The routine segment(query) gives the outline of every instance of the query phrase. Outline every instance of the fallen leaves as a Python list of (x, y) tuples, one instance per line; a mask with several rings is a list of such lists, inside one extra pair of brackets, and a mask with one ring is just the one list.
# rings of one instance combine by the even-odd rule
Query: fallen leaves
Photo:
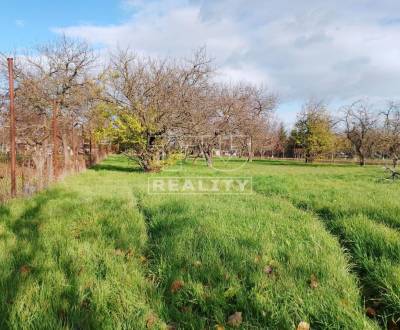
[(228, 319), (227, 324), (232, 327), (239, 327), (241, 324), (243, 320), (242, 319), (242, 312), (235, 312), (235, 313), (229, 316)]
[(366, 310), (366, 315), (371, 318), (374, 318), (377, 314), (375, 309), (371, 307), (367, 307)]
[(215, 326), (215, 330), (225, 330), (225, 327), (223, 325), (219, 325), (219, 324)]
[(31, 268), (29, 266), (25, 265), (21, 266), (19, 270), (22, 275), (26, 275), (30, 273), (31, 272)]
[(302, 321), (298, 324), (297, 329), (298, 330), (310, 330), (310, 324), (304, 321)]
[(319, 284), (317, 279), (315, 275), (313, 273), (310, 278), (310, 287), (311, 289), (315, 289), (317, 288)]
[(156, 316), (153, 314), (151, 314), (147, 317), (146, 324), (147, 329), (151, 329), (155, 324), (157, 320)]
[(268, 265), (264, 267), (263, 272), (266, 274), (270, 276), (272, 275), (274, 270), (271, 265)]
[(170, 289), (171, 293), (175, 293), (182, 289), (184, 286), (184, 282), (180, 280), (176, 280), (172, 282)]

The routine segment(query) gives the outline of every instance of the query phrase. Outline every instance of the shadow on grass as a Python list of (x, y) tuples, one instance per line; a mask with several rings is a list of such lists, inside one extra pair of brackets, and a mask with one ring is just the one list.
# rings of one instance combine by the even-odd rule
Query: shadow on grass
[(0, 213), (8, 215), (7, 227), (15, 237), (16, 244), (9, 252), (9, 257), (13, 260), (8, 264), (13, 266), (0, 281), (0, 290), (1, 294), (0, 303), (0, 328), (4, 328), (9, 326), (10, 318), (13, 311), (13, 307), (16, 297), (20, 293), (20, 289), (28, 279), (29, 276), (38, 277), (42, 270), (40, 267), (33, 267), (34, 260), (37, 254), (41, 252), (43, 248), (40, 243), (39, 236), (40, 227), (43, 220), (39, 215), (44, 206), (51, 200), (59, 197), (60, 193), (58, 190), (43, 192), (31, 201), (27, 202), (27, 206), (20, 216), (14, 220), (11, 217), (10, 211), (2, 207)]
[(10, 216), (10, 212), (9, 208), (5, 205), (0, 204), (0, 219), (6, 217)]
[(284, 166), (288, 166), (309, 167), (345, 167), (360, 168), (359, 164), (353, 163), (321, 163), (317, 162), (313, 163), (305, 163), (305, 161), (299, 160), (282, 160), (262, 159), (255, 159), (252, 163), (259, 164), (271, 165)]
[[(9, 233), (8, 238), (14, 236), (16, 244), (10, 245), (10, 241), (6, 241), (7, 237), (0, 237), (0, 243), (4, 239), (5, 246), (9, 245), (6, 271), (0, 273), (0, 329), (20, 327), (23, 321), (18, 314), (26, 312), (21, 309), (21, 303), (27, 304), (24, 308), (29, 315), (29, 309), (32, 303), (29, 291), (38, 286), (43, 290), (43, 294), (49, 294), (48, 289), (53, 290), (47, 282), (49, 276), (54, 269), (41, 259), (53, 258), (61, 252), (57, 250), (63, 245), (49, 244), (41, 231), (44, 225), (49, 223), (48, 214), (43, 210), (49, 202), (56, 200), (70, 200), (75, 201), (79, 200), (79, 196), (59, 189), (52, 189), (41, 193), (30, 200), (24, 200), (24, 211), (14, 219), (11, 212), (5, 207), (0, 207), (0, 213), (8, 216), (4, 221)], [(60, 292), (54, 292), (54, 299), (48, 302), (47, 311), (41, 310), (42, 314), (47, 313), (44, 322), (51, 322), (43, 325), (43, 327), (49, 327), (76, 324), (78, 328), (98, 328), (96, 312), (91, 310), (80, 301), (78, 276), (70, 267), (75, 261), (72, 255), (70, 260), (65, 256), (62, 263), (56, 262), (61, 268), (68, 282), (67, 286)], [(72, 310), (67, 311), (59, 304), (63, 301), (67, 301)], [(36, 301), (43, 308), (42, 302)], [(27, 300), (23, 302), (25, 295)]]
[[(243, 258), (243, 251), (249, 253), (261, 250), (260, 241), (242, 238), (238, 229), (238, 235), (227, 241), (221, 240), (220, 233), (207, 230), (207, 223), (200, 219), (193, 217), (193, 211), (188, 203), (179, 200), (165, 202), (156, 207), (141, 207), (149, 227), (149, 238), (148, 253), (151, 273), (158, 274), (160, 283), (159, 291), (165, 307), (165, 318), (181, 328), (194, 329), (210, 329), (214, 327), (216, 320), (224, 323), (225, 316), (231, 314), (237, 310), (245, 310), (247, 318), (256, 320), (263, 317), (258, 307), (254, 305), (249, 293), (255, 285), (254, 280), (251, 276), (251, 270), (256, 266)], [(183, 288), (175, 293), (172, 288), (176, 280), (182, 280), (184, 284)], [(224, 292), (235, 284), (237, 289), (236, 295), (224, 296)], [(259, 327), (265, 320), (261, 320)]]
[[(90, 192), (75, 190), (73, 186), (63, 186), (42, 192), (31, 198), (16, 200), (9, 204), (0, 205), (0, 329), (75, 329), (134, 328), (135, 323), (142, 321), (149, 305), (143, 292), (149, 290), (141, 273), (127, 270), (132, 269), (132, 262), (136, 263), (133, 253), (142, 249), (145, 243), (145, 232), (142, 220), (134, 206), (127, 202), (127, 198), (108, 194), (100, 195)], [(117, 166), (106, 161), (107, 166), (102, 168), (109, 171), (127, 170), (128, 165)], [(115, 250), (127, 252), (125, 256), (117, 255)]]
[(121, 166), (110, 164), (102, 163), (104, 164), (99, 164), (92, 167), (91, 168), (92, 170), (97, 171), (110, 171), (119, 172), (130, 173), (143, 172), (143, 170), (138, 167), (133, 165), (131, 166)]
[[(400, 312), (396, 310), (396, 306), (385, 300), (386, 292), (390, 291), (390, 282), (379, 283), (370, 273), (371, 271), (368, 267), (371, 263), (375, 263), (379, 266), (379, 262), (388, 258), (387, 254), (381, 255), (381, 249), (374, 249), (374, 245), (368, 248), (370, 256), (366, 256), (363, 251), (360, 256), (360, 248), (359, 243), (349, 238), (345, 230), (338, 222), (343, 219), (350, 221), (352, 217), (360, 215), (359, 210), (345, 211), (338, 210), (334, 211), (328, 207), (316, 207), (311, 203), (303, 201), (298, 202), (291, 202), (295, 207), (306, 212), (310, 212), (318, 217), (324, 223), (326, 228), (332, 235), (336, 236), (344, 249), (349, 252), (349, 256), (354, 266), (352, 270), (357, 276), (361, 284), (361, 290), (366, 306), (373, 306), (377, 314), (377, 319), (382, 326), (391, 329), (389, 325), (391, 321), (396, 326), (392, 329), (397, 329), (400, 322)], [(395, 229), (398, 228), (398, 222), (392, 221), (390, 217), (386, 219), (383, 214), (368, 211), (362, 212), (369, 220), (383, 223)], [(398, 263), (397, 258), (389, 257), (390, 262)]]

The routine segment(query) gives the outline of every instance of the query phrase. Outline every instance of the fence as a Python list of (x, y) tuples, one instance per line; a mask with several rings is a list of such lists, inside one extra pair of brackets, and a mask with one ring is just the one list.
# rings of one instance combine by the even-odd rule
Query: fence
[[(107, 146), (101, 146), (90, 149), (86, 147), (87, 144), (83, 139), (78, 142), (79, 146), (74, 152), (68, 147), (68, 152), (71, 159), (68, 162), (62, 152), (54, 153), (50, 145), (41, 156), (33, 155), (29, 152), (24, 152), (23, 145), (17, 144), (17, 156), (15, 178), (16, 178), (15, 195), (12, 191), (12, 183), (11, 164), (9, 152), (9, 146), (5, 146), (6, 152), (0, 153), (0, 202), (3, 202), (11, 197), (16, 196), (31, 195), (47, 187), (51, 183), (61, 179), (68, 175), (80, 172), (104, 159), (111, 149)], [(54, 158), (57, 158), (58, 168), (54, 168)]]
[[(108, 144), (97, 144), (93, 138), (93, 132), (86, 126), (90, 127), (90, 123), (83, 123), (77, 118), (66, 118), (61, 114), (58, 104), (54, 103), (51, 116), (47, 114), (30, 118), (30, 123), (19, 117), (19, 111), (23, 109), (14, 106), (12, 59), (9, 63), (9, 82), (8, 91), (1, 97), (0, 110), (0, 203), (12, 197), (30, 195), (47, 187), (51, 183), (61, 179), (70, 174), (80, 172), (102, 160), (112, 150)], [(28, 135), (37, 137), (35, 141), (27, 138)]]

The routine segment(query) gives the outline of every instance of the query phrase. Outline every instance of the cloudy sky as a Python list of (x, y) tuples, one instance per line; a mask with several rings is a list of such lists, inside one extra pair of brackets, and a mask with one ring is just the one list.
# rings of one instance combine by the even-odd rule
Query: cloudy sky
[(400, 97), (400, 0), (394, 0), (224, 0), (131, 0), (111, 1), (87, 0), (55, 1), (45, 0), (41, 1), (15, 1), (5, 6), (0, 14), (0, 28), (4, 33), (0, 33), (0, 49), (23, 48), (53, 37), (61, 33), (86, 39), (98, 48), (112, 48), (129, 45), (140, 52), (158, 56), (187, 56), (196, 48), (206, 45), (209, 55), (213, 57), (223, 80), (230, 81), (245, 80), (256, 83), (262, 83), (280, 96), (281, 104), (278, 114), (287, 123), (292, 122), (303, 101), (309, 97), (322, 98), (329, 102), (333, 108), (352, 99), (366, 97), (372, 100), (382, 100)]

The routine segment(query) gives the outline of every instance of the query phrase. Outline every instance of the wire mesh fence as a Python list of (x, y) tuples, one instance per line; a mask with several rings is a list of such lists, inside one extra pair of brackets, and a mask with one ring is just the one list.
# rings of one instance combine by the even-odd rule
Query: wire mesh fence
[[(90, 143), (83, 138), (74, 136), (76, 140), (74, 148), (68, 144), (65, 148), (61, 142), (59, 150), (55, 152), (51, 143), (46, 146), (32, 149), (24, 143), (17, 143), (16, 182), (16, 196), (22, 196), (31, 195), (46, 188), (50, 184), (71, 174), (80, 172), (104, 159), (111, 150), (110, 146), (102, 144), (89, 147)], [(3, 129), (0, 138), (2, 142), (0, 146), (0, 202), (3, 202), (12, 197), (11, 186), (11, 176), (10, 152), (9, 143), (4, 143), (4, 130), (6, 138), (8, 131)], [(17, 138), (19, 134), (17, 126)]]
[[(104, 159), (112, 148), (106, 143), (96, 143), (93, 132), (89, 129), (91, 121), (84, 120), (72, 111), (64, 112), (55, 102), (54, 107), (49, 107), (48, 111), (35, 113), (28, 110), (21, 104), (17, 102), (14, 108), (13, 86), (12, 79), (10, 79), (10, 83), (6, 88), (2, 87), (3, 92), (0, 96), (0, 202), (4, 202), (11, 197), (31, 195), (47, 187), (53, 182), (61, 179), (70, 174), (80, 172)], [(12, 71), (8, 71), (11, 78)]]

